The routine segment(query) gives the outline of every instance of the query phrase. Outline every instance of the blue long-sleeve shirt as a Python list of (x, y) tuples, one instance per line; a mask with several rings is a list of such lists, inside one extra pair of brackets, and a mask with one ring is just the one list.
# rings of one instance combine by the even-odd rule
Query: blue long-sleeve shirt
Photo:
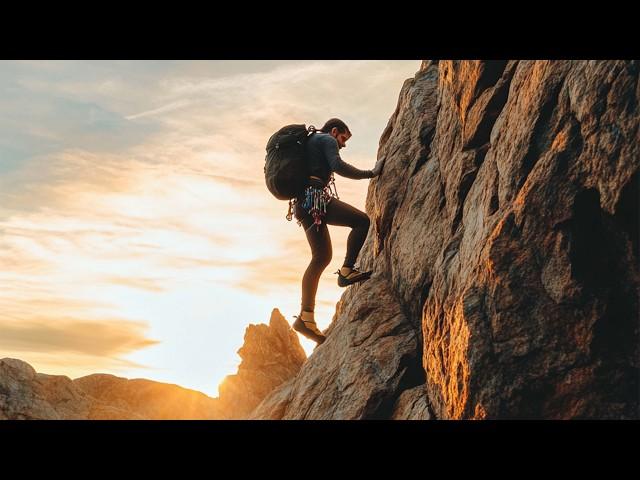
[(337, 140), (329, 134), (318, 132), (311, 136), (306, 143), (306, 151), (311, 175), (321, 177), (326, 184), (332, 171), (347, 178), (356, 179), (372, 178), (373, 174), (371, 170), (362, 170), (355, 167), (344, 161), (340, 158), (338, 144)]

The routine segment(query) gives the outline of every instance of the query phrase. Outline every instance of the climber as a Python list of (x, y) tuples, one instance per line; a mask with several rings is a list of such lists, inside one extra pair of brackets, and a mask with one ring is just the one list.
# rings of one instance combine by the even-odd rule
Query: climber
[[(353, 179), (373, 178), (380, 174), (384, 163), (384, 158), (379, 159), (372, 170), (361, 170), (345, 162), (340, 158), (339, 149), (346, 147), (346, 143), (352, 135), (346, 124), (340, 119), (334, 118), (327, 121), (321, 129), (309, 137), (305, 146), (305, 152), (309, 167), (310, 175), (305, 192), (294, 199), (294, 213), (299, 225), (304, 226), (306, 236), (311, 249), (312, 257), (302, 279), (302, 292), (301, 311), (293, 325), (294, 330), (320, 344), (325, 341), (325, 336), (317, 327), (314, 316), (315, 298), (321, 274), (332, 259), (332, 246), (327, 225), (347, 226), (352, 228), (347, 240), (346, 255), (341, 269), (334, 273), (338, 274), (338, 286), (344, 287), (366, 280), (371, 276), (372, 271), (362, 272), (355, 266), (355, 261), (368, 233), (370, 222), (367, 214), (340, 200), (335, 187), (333, 172), (345, 177)], [(333, 184), (333, 192), (329, 184)]]

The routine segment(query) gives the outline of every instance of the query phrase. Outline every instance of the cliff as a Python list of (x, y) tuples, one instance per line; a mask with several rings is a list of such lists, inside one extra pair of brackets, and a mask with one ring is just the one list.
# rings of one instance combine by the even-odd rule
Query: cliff
[(373, 223), (358, 262), (376, 273), (362, 285), (349, 287), (339, 301), (326, 341), (316, 349), (296, 376), (279, 387), (252, 412), (252, 418), (289, 419), (343, 419), (400, 418), (473, 419), (518, 418), (568, 419), (583, 418), (616, 419), (639, 418), (638, 267), (639, 65), (638, 61), (424, 61), (417, 75), (404, 83), (396, 109), (380, 139), (379, 154), (387, 159), (381, 176), (371, 180), (365, 207)]

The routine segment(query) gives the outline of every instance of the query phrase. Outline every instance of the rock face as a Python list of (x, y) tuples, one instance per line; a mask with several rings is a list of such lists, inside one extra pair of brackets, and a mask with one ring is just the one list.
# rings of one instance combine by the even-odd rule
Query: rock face
[(375, 273), (370, 279), (358, 286), (349, 287), (338, 304), (333, 321), (327, 332), (327, 340), (315, 349), (314, 353), (302, 367), (298, 375), (267, 398), (252, 414), (251, 418), (304, 419), (384, 419), (390, 416), (398, 392), (424, 382), (418, 351), (418, 334), (395, 297), (386, 277)]
[(72, 380), (67, 377), (38, 374), (28, 363), (15, 359), (5, 358), (0, 361), (0, 419), (79, 419), (88, 418), (88, 413), (90, 409), (90, 400), (73, 384)]
[(639, 61), (425, 61), (414, 78), (405, 81), (396, 109), (380, 139), (380, 155), (387, 158), (382, 175), (371, 180), (365, 206), (373, 224), (359, 258), (362, 268), (376, 271), (368, 282), (348, 288), (341, 298), (326, 341), (316, 349), (296, 377), (275, 390), (252, 413), (253, 418), (417, 418), (462, 419), (520, 418), (569, 419), (581, 418), (616, 419), (640, 418), (639, 405), (639, 202)]
[(243, 346), (237, 352), (242, 359), (237, 374), (228, 376), (223, 381), (219, 387), (221, 405), (228, 418), (243, 419), (270, 393), (277, 387), (296, 375), (307, 358), (297, 336), (279, 310), (275, 308), (272, 312), (269, 324), (248, 325), (245, 333)]
[(97, 374), (73, 380), (67, 377), (37, 373), (28, 363), (15, 359), (0, 359), (0, 419), (35, 419), (48, 420), (63, 419), (68, 420), (97, 419), (213, 419), (226, 418), (219, 407), (217, 399), (213, 399), (199, 392), (182, 388), (178, 386), (141, 379), (130, 380), (109, 375)]
[(431, 419), (427, 397), (424, 384), (407, 390), (402, 392), (395, 405), (391, 415), (391, 420), (427, 420)]

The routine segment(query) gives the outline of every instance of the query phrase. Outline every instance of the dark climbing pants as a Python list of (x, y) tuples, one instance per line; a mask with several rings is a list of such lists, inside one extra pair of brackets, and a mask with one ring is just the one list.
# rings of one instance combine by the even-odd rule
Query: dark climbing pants
[(301, 305), (303, 310), (314, 311), (316, 294), (320, 277), (332, 258), (332, 245), (327, 225), (347, 226), (352, 228), (347, 240), (347, 248), (343, 266), (353, 267), (366, 238), (370, 224), (370, 220), (367, 214), (334, 197), (327, 206), (326, 214), (319, 228), (313, 224), (313, 217), (302, 208), (300, 198), (295, 205), (295, 218), (302, 222), (311, 249), (312, 257), (302, 279), (302, 298)]

